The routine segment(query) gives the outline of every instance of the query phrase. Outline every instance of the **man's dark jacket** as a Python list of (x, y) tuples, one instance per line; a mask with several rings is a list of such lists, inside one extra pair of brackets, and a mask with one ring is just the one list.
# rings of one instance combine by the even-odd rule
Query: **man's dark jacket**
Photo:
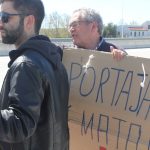
[(4, 81), (3, 84), (1, 93), (0, 106), (0, 150), (68, 150), (68, 140), (69, 136), (68, 129), (68, 107), (69, 87), (67, 74), (65, 68), (61, 62), (61, 58), (58, 52), (60, 49), (56, 46), (50, 42), (48, 38), (43, 36), (37, 36), (30, 39), (23, 44), (16, 50), (11, 51), (9, 55), (11, 60), (8, 65), (9, 68)]
[(98, 47), (97, 48), (98, 51), (111, 52), (110, 46), (111, 46), (116, 49), (117, 49), (117, 45), (116, 47), (114, 44), (104, 41), (106, 40), (102, 37), (100, 37), (100, 43)]

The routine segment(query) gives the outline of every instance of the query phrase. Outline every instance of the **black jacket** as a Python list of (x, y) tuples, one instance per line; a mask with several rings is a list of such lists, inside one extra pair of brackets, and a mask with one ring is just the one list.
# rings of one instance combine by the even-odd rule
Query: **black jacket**
[(56, 46), (50, 42), (48, 38), (43, 36), (37, 36), (30, 39), (26, 42), (18, 49), (10, 52), (10, 57), (9, 68), (3, 83), (1, 94), (0, 105), (0, 150), (68, 150), (68, 107), (69, 87), (67, 74), (65, 68), (61, 62), (61, 58), (58, 52), (60, 49)]
[(111, 46), (113, 46), (116, 50), (117, 48), (118, 47), (114, 45), (114, 44), (106, 42), (104, 38), (100, 37), (100, 42), (97, 48), (98, 51), (111, 52), (110, 47)]
[(106, 40), (102, 37), (100, 37), (100, 42), (97, 48), (98, 51), (111, 52), (110, 46), (111, 47), (112, 45), (113, 48), (122, 50), (126, 55), (128, 54), (124, 49), (120, 48), (119, 48), (115, 45), (111, 43), (104, 41)]

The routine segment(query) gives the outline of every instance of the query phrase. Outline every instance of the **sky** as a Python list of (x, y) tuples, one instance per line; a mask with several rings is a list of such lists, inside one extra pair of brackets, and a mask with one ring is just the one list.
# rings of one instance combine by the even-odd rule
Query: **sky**
[(94, 9), (99, 12), (103, 20), (103, 23), (106, 24), (111, 23), (119, 25), (124, 24), (131, 24), (136, 23), (139, 25), (140, 25), (146, 21), (150, 21), (150, 0), (42, 0), (44, 4), (45, 8), (45, 11), (47, 15), (53, 12), (58, 12), (58, 14), (66, 14), (71, 15), (73, 11), (73, 10), (84, 7), (90, 8)]

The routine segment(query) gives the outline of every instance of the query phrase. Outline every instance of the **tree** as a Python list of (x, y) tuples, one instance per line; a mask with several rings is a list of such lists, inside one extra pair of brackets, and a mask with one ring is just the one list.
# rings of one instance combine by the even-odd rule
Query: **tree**
[(110, 37), (116, 37), (117, 35), (117, 26), (112, 23), (108, 23), (108, 25), (106, 26), (104, 26), (103, 36), (106, 37), (112, 38)]
[(45, 23), (44, 26), (46, 28), (42, 29), (44, 28), (41, 29), (41, 33), (43, 33), (52, 38), (59, 38), (70, 37), (70, 35), (68, 31), (68, 27), (69, 19), (70, 17), (66, 14), (61, 15), (56, 12), (51, 13), (48, 17), (44, 18), (46, 19), (44, 23)]

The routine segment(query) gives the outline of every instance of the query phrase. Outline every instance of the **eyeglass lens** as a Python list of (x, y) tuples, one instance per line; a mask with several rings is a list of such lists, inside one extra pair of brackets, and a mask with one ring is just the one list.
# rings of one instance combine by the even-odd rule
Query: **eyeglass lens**
[(0, 17), (2, 22), (4, 23), (8, 23), (10, 15), (6, 13), (2, 12), (0, 12)]
[[(4, 23), (8, 23), (10, 17), (13, 16), (20, 15), (24, 15), (22, 14), (17, 13), (19, 14), (11, 14), (4, 12), (0, 12), (0, 17), (2, 22)], [(26, 13), (26, 15), (27, 15), (27, 14)]]

